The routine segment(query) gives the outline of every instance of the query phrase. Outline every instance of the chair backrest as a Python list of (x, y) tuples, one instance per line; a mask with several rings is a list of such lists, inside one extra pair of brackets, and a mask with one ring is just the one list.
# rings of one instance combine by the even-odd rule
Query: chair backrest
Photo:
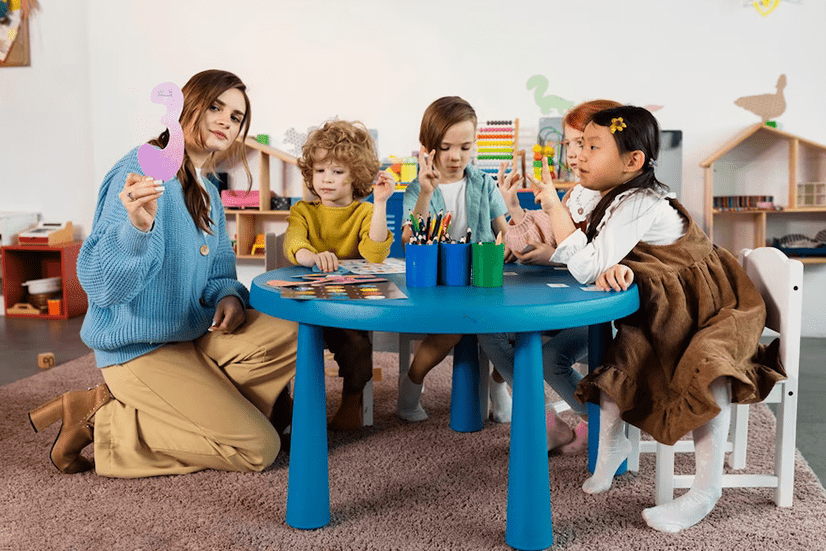
[(780, 351), (781, 359), (789, 377), (798, 378), (802, 316), (803, 264), (798, 260), (791, 259), (775, 247), (762, 247), (755, 249), (744, 249), (740, 251), (739, 258), (747, 274), (763, 297), (767, 310), (766, 327), (780, 333)]
[(269, 271), (278, 268), (290, 266), (284, 254), (284, 233), (276, 234), (271, 232), (266, 234), (265, 239), (265, 271)]

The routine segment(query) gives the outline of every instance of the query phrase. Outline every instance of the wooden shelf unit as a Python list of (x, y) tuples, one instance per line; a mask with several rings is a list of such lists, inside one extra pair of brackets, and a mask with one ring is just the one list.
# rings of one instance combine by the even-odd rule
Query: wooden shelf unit
[[(86, 313), (88, 304), (87, 297), (78, 280), (76, 270), (77, 259), (82, 243), (77, 241), (52, 246), (36, 245), (19, 245), (2, 247), (3, 293), (5, 300), (5, 314), (9, 317), (27, 317), (43, 319), (65, 319)], [(22, 284), (26, 281), (54, 277), (62, 277), (62, 302), (60, 315), (36, 314), (17, 314), (8, 312), (17, 303), (25, 302), (26, 292)]]
[[(813, 234), (826, 227), (826, 216), (819, 216), (826, 213), (826, 206), (798, 206), (798, 184), (826, 180), (826, 146), (816, 143), (768, 126), (762, 123), (756, 123), (735, 136), (700, 164), (704, 173), (704, 221), (707, 232), (715, 243), (728, 249), (736, 255), (742, 247), (755, 248), (770, 245), (771, 238), (780, 237), (786, 234), (770, 232), (772, 224), (789, 226), (794, 224), (810, 226), (814, 231), (809, 233)], [(761, 140), (758, 149), (762, 146), (763, 150), (752, 156), (757, 159), (774, 145), (786, 142), (788, 150), (788, 164), (786, 172), (780, 175), (785, 183), (785, 197), (775, 196), (775, 205), (779, 199), (788, 201), (785, 207), (777, 209), (725, 210), (712, 208), (715, 194), (714, 166), (718, 161), (725, 160), (737, 147), (751, 140)], [(798, 257), (803, 263), (812, 264), (826, 263), (826, 257), (810, 257)], [(735, 237), (737, 230), (751, 233), (752, 239), (745, 243)], [(749, 189), (742, 189), (742, 195), (750, 195)], [(819, 220), (823, 222), (822, 228), (813, 224)], [(766, 174), (765, 178), (771, 178), (774, 174)], [(733, 195), (730, 193), (723, 193), (719, 195)]]
[(257, 259), (264, 260), (263, 253), (254, 255), (249, 254), (258, 234), (265, 233), (261, 229), (261, 223), (265, 220), (285, 221), (289, 214), (289, 210), (283, 211), (271, 210), (270, 195), (270, 157), (274, 157), (282, 162), (282, 182), (286, 182), (289, 165), (297, 165), (297, 157), (270, 146), (260, 143), (251, 137), (247, 137), (244, 143), (247, 148), (258, 152), (258, 180), (259, 202), (258, 208), (242, 209), (225, 209), (227, 220), (234, 220), (236, 229), (236, 259)]

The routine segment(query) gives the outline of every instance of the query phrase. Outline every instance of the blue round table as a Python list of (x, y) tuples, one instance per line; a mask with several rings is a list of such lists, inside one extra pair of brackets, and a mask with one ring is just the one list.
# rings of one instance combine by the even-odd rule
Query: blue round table
[[(267, 314), (299, 323), (291, 450), (286, 518), (287, 524), (300, 529), (320, 528), (330, 522), (330, 501), (322, 327), (336, 327), (387, 332), (465, 334), (518, 332), (515, 355), (508, 491), (506, 542), (513, 548), (527, 550), (543, 549), (553, 544), (545, 419), (541, 340), (542, 331), (590, 325), (589, 364), (593, 368), (601, 363), (603, 344), (611, 338), (610, 322), (635, 312), (640, 304), (635, 284), (625, 292), (609, 293), (591, 290), (575, 281), (565, 269), (506, 263), (504, 285), (497, 288), (454, 287), (406, 288), (404, 274), (381, 275), (396, 284), (408, 298), (380, 300), (306, 300), (282, 299), (278, 290), (266, 284), (270, 280), (295, 280), (293, 276), (311, 273), (306, 267), (282, 268), (261, 274), (253, 280), (250, 297), (252, 307)], [(460, 431), (480, 430), (482, 423), (478, 393), (475, 340), (464, 339), (455, 352), (450, 427)], [(598, 420), (589, 418), (592, 428), (598, 426)]]

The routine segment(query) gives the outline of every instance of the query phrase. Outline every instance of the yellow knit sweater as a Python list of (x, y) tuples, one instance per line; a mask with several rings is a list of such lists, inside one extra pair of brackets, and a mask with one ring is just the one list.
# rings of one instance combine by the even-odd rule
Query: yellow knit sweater
[(291, 209), (287, 219), (288, 225), (284, 242), (285, 255), (291, 263), (297, 264), (295, 255), (298, 250), (306, 248), (314, 253), (329, 251), (341, 259), (363, 258), (369, 262), (380, 263), (388, 257), (394, 234), (388, 230), (386, 239), (382, 242), (377, 242), (370, 239), (369, 232), (373, 211), (372, 203), (355, 201), (346, 207), (325, 207), (319, 202), (298, 201)]

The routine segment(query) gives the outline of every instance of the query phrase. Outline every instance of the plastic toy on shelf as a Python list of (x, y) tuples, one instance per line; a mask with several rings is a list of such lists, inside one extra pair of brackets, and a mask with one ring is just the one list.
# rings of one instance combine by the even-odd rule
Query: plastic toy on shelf
[(550, 145), (543, 146), (539, 144), (535, 144), (532, 149), (533, 151), (533, 172), (535, 180), (541, 179), (542, 158), (547, 156), (548, 162), (548, 166), (551, 172), (552, 178), (557, 179), (557, 172), (555, 162), (554, 163), (555, 148)]
[(417, 177), (418, 163), (416, 156), (398, 157), (392, 155), (381, 161), (381, 169), (393, 176), (396, 183), (396, 190), (403, 190)]
[[(225, 208), (238, 209), (244, 209), (248, 208), (255, 209), (259, 208), (260, 202), (260, 193), (256, 190), (252, 190), (248, 192), (240, 190), (225, 190), (221, 192), (221, 202)], [(275, 197), (274, 192), (270, 192), (272, 197)]]
[(258, 254), (263, 255), (265, 252), (266, 243), (265, 238), (265, 234), (257, 234), (255, 241), (252, 246), (250, 254), (252, 255), (256, 255)]

